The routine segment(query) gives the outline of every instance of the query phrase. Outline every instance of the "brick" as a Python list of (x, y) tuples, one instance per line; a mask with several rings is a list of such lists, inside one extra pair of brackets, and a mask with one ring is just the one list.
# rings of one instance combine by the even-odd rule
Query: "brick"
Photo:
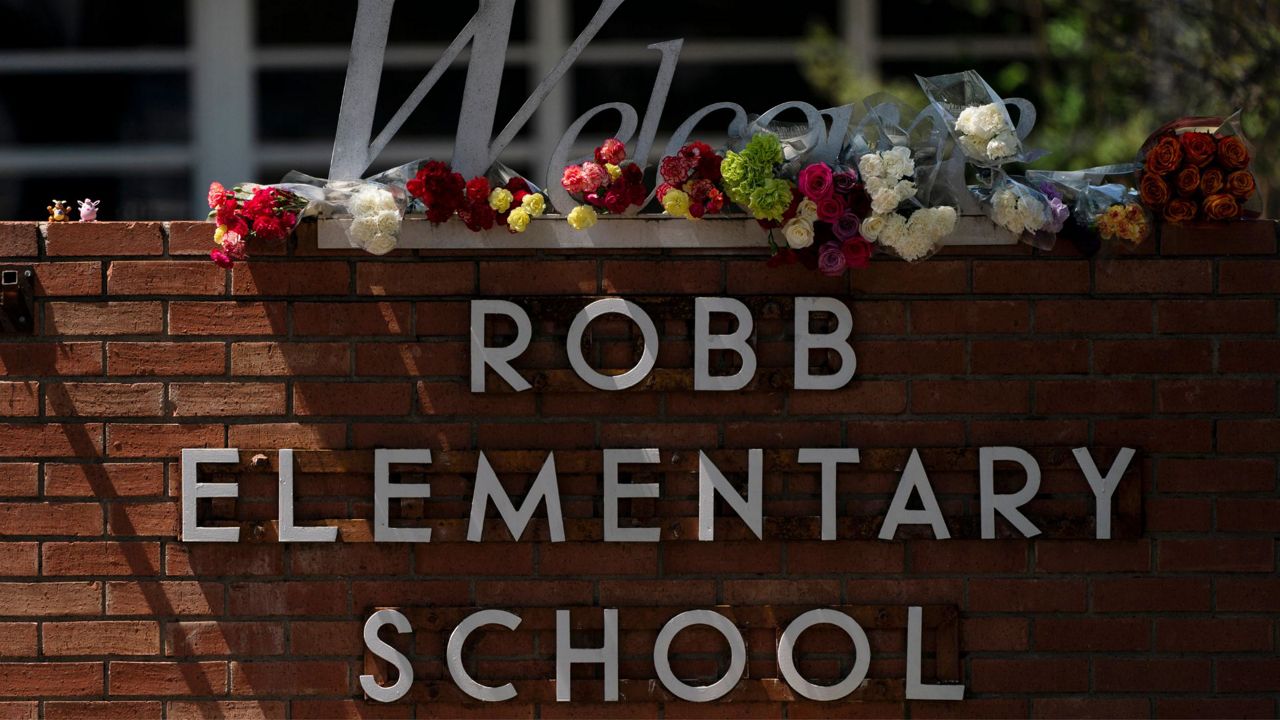
[(117, 261), (110, 262), (107, 273), (107, 292), (113, 296), (142, 295), (167, 295), (188, 296), (225, 294), (227, 272), (210, 261)]
[(46, 388), (45, 411), (49, 416), (78, 417), (156, 417), (164, 414), (163, 389), (162, 383), (132, 383), (72, 382), (68, 383), (49, 383)]
[(221, 375), (225, 373), (225, 344), (220, 342), (108, 342), (107, 347), (107, 371), (109, 375), (120, 376), (198, 376)]
[(1274, 490), (1276, 486), (1276, 465), (1274, 460), (1269, 458), (1161, 458), (1158, 465), (1158, 487), (1163, 492), (1192, 492), (1215, 493), (1265, 492)]
[(1177, 612), (1208, 611), (1210, 607), (1210, 586), (1208, 578), (1184, 577), (1128, 577), (1128, 578), (1093, 579), (1092, 609), (1097, 612)]
[(429, 336), (437, 338), (447, 336), (461, 337), (465, 336), (469, 337), (470, 325), (469, 304), (465, 302), (432, 301), (415, 303), (416, 324), (415, 333), (420, 336)]
[(969, 612), (1082, 612), (1086, 606), (1086, 590), (1084, 582), (1074, 580), (1022, 579), (974, 579), (969, 582)]
[(834, 580), (816, 579), (786, 580), (774, 579), (752, 579), (748, 580), (723, 580), (722, 600), (729, 604), (755, 605), (760, 604), (793, 604), (820, 605), (838, 602), (840, 594), (840, 583)]
[(179, 657), (236, 656), (266, 656), (284, 654), (284, 630), (282, 624), (273, 622), (187, 621), (166, 624), (165, 655)]
[(722, 264), (717, 261), (686, 260), (679, 263), (671, 263), (665, 260), (604, 260), (602, 264), (601, 290), (609, 294), (720, 294), (723, 289), (723, 275)]
[(1276, 386), (1274, 381), (1218, 380), (1199, 379), (1195, 380), (1170, 380), (1157, 382), (1157, 413), (1209, 413), (1213, 412), (1248, 413), (1273, 413), (1276, 408)]
[[(1162, 255), (1208, 255), (1216, 257), (1227, 255), (1273, 255), (1276, 251), (1276, 237), (1274, 221), (1259, 220), (1235, 223), (1220, 226), (1210, 223), (1170, 224), (1162, 225), (1160, 229), (1160, 247)], [(1220, 716), (1232, 715), (1232, 712)]]
[(1280, 341), (1275, 340), (1229, 339), (1225, 338), (1219, 341), (1218, 362), (1218, 371), (1224, 373), (1272, 373), (1280, 364)]
[(965, 371), (965, 342), (958, 340), (917, 340), (899, 339), (884, 341), (870, 341), (858, 340), (856, 331), (852, 344), (856, 354), (858, 365), (856, 377), (863, 378), (870, 376), (934, 374), (959, 374)]
[(1182, 339), (1144, 339), (1140, 340), (1097, 340), (1093, 342), (1094, 360), (1094, 371), (1101, 374), (1190, 373), (1211, 373), (1213, 361), (1213, 349), (1210, 341)]
[(5, 542), (4, 547), (5, 552), (0, 555), (0, 577), (24, 577), (37, 575), (39, 563), (39, 542)]
[(35, 656), (37, 652), (37, 622), (0, 622), (0, 658), (15, 658)]
[(1246, 499), (1240, 498), (1222, 498), (1217, 501), (1217, 527), (1220, 531), (1233, 532), (1280, 532), (1280, 500), (1255, 498)]
[(293, 388), (293, 412), (298, 415), (335, 416), (400, 416), (409, 414), (413, 397), (413, 387), (406, 383), (351, 383), (295, 382)]
[(277, 576), (283, 573), (283, 553), (281, 544), (255, 545), (241, 543), (235, 545), (195, 544), (167, 544), (165, 559), (165, 574), (169, 576)]
[(1153, 407), (1153, 390), (1151, 381), (1127, 380), (1107, 380), (1092, 378), (1087, 380), (1039, 381), (1034, 384), (1035, 408), (1037, 413), (1045, 416), (1081, 414), (1102, 415), (1129, 414), (1150, 414)]
[(239, 264), (232, 271), (232, 294), (238, 296), (296, 296), (347, 295), (350, 289), (350, 270), (347, 262), (321, 261), (293, 261), (285, 263), (265, 262)]
[(102, 263), (94, 261), (78, 262), (62, 261), (64, 262), (36, 263), (32, 265), (32, 277), (34, 293), (38, 297), (94, 296), (103, 294), (103, 286)]
[(1128, 260), (1120, 260), (1098, 265), (1095, 281), (1096, 292), (1110, 294), (1188, 294), (1212, 292), (1213, 278), (1213, 265), (1211, 260), (1157, 260), (1144, 258)]
[(107, 444), (111, 455), (116, 458), (150, 458), (177, 459), (184, 448), (223, 447), (223, 426), (202, 424), (128, 424), (112, 423), (107, 430)]
[(541, 548), (537, 572), (543, 576), (591, 576), (639, 575), (652, 576), (657, 574), (659, 562), (658, 547), (653, 543), (632, 543), (606, 544), (594, 543), (554, 543)]
[(410, 573), (410, 547), (361, 543), (324, 544), (300, 545), (292, 549), (290, 568), (293, 575), (336, 575), (340, 576), (397, 575)]
[(1253, 693), (1264, 692), (1273, 693), (1280, 689), (1280, 661), (1273, 657), (1244, 659), (1221, 659), (1217, 664), (1216, 691), (1220, 693)]
[(111, 661), (108, 668), (109, 680), (109, 695), (159, 697), (165, 698), (172, 697), (221, 695), (227, 692), (227, 663), (220, 661), (184, 662), (157, 661), (153, 662)]
[(1271, 294), (1280, 286), (1280, 262), (1264, 260), (1253, 259), (1249, 260), (1223, 260), (1219, 262), (1218, 292), (1223, 295), (1236, 294)]
[(89, 458), (102, 456), (103, 425), (99, 423), (67, 424), (46, 423), (38, 425), (0, 424), (0, 437), (4, 438), (6, 455), (29, 459), (55, 457), (70, 457)]
[(1042, 652), (1132, 652), (1150, 650), (1151, 642), (1148, 620), (1141, 618), (1098, 618), (1088, 617), (1074, 618), (1066, 617), (1060, 618), (1046, 617), (1035, 620), (1035, 650)]
[(47, 576), (150, 575), (158, 575), (160, 562), (159, 544), (154, 542), (87, 542), (45, 542), (42, 548), (42, 575)]
[(1203, 539), (1170, 539), (1160, 540), (1158, 546), (1159, 559), (1158, 568), (1164, 572), (1208, 571), (1213, 572), (1272, 572), (1275, 568), (1274, 543), (1270, 538), (1235, 538), (1231, 539), (1207, 538)]
[(355, 356), (355, 375), (360, 376), (460, 376), (469, 374), (468, 345), (457, 342), (388, 343), (357, 344)]
[(1101, 446), (1139, 447), (1148, 452), (1208, 452), (1212, 444), (1213, 429), (1210, 421), (1197, 419), (1158, 419), (1123, 419), (1095, 421), (1095, 443)]
[(1162, 300), (1157, 303), (1158, 331), (1164, 333), (1211, 334), (1218, 333), (1274, 333), (1276, 329), (1276, 305), (1274, 299), (1258, 300), (1200, 300)]
[(169, 303), (169, 331), (170, 335), (233, 336), (283, 334), (287, 331), (285, 302), (270, 302), (174, 301)]
[(987, 540), (964, 540), (954, 539), (947, 542), (927, 543), (914, 548), (910, 560), (911, 571), (917, 573), (964, 573), (968, 574), (1011, 573), (1024, 572), (1028, 566), (1028, 554), (1026, 545), (1022, 543), (994, 542)]
[(231, 372), (234, 377), (261, 376), (346, 375), (350, 370), (349, 349), (345, 343), (240, 342), (231, 345)]
[(108, 510), (108, 534), (113, 537), (160, 537), (166, 539), (176, 538), (179, 534), (180, 510), (176, 501), (162, 501), (146, 503), (113, 503)]
[(110, 256), (157, 256), (163, 253), (162, 224), (157, 222), (99, 222), (90, 223), (67, 222), (49, 223), (45, 242), (46, 254), (52, 256), (87, 256), (91, 255)]
[[(905, 263), (878, 263), (873, 272), (851, 273), (850, 282), (854, 293), (886, 295), (945, 294), (958, 294), (966, 292), (969, 286), (969, 270), (967, 261), (939, 260), (926, 263), (913, 264)], [(975, 292), (991, 292), (991, 290), (980, 290), (975, 286)]]
[(283, 415), (286, 408), (286, 389), (284, 383), (216, 382), (196, 383), (171, 383), (169, 389), (169, 403), (172, 414), (176, 417), (192, 417), (196, 418)]
[[(902, 573), (905, 566), (905, 548), (900, 544), (863, 541), (845, 541), (836, 546), (828, 542), (787, 542), (786, 570), (788, 574), (812, 574), (825, 575), (843, 573)], [(677, 551), (669, 553), (663, 567), (664, 573), (668, 572), (674, 557), (683, 553)], [(757, 550), (747, 547), (732, 557), (746, 559)], [(723, 547), (725, 543), (715, 542), (715, 546)]]
[(348, 605), (344, 582), (330, 581), (290, 581), (286, 582), (260, 582), (236, 583), (230, 586), (230, 614), (252, 616), (274, 615), (285, 616), (337, 616), (346, 613)]
[(356, 294), (377, 296), (468, 295), (475, 292), (477, 273), (475, 264), (470, 262), (422, 262), (417, 259), (410, 263), (361, 262), (356, 265)]
[(44, 704), (46, 720), (133, 720), (137, 718), (162, 716), (162, 704), (158, 701), (51, 701)]
[(27, 417), (36, 416), (40, 414), (39, 383), (27, 381), (0, 381), (0, 417)]
[(1219, 452), (1234, 453), (1264, 452), (1269, 453), (1276, 452), (1280, 445), (1280, 420), (1272, 418), (1260, 419), (1250, 420), (1219, 420), (1217, 424), (1218, 436), (1217, 444)]
[(158, 334), (163, 331), (163, 318), (161, 302), (156, 301), (135, 301), (131, 302), (51, 302), (45, 305), (45, 332), (49, 334), (66, 335), (139, 335)]
[(101, 582), (72, 581), (64, 582), (43, 581), (35, 583), (11, 582), (0, 582), (0, 606), (6, 616), (31, 617), (46, 616), (101, 616), (103, 591)]
[(514, 295), (581, 294), (595, 294), (598, 290), (596, 262), (591, 260), (545, 260), (534, 264), (524, 261), (505, 262), (493, 261), (482, 263), (479, 268), (478, 290), (481, 295), (507, 296)]
[(227, 445), (233, 447), (260, 448), (285, 447), (300, 449), (341, 449), (347, 447), (347, 430), (345, 425), (332, 423), (318, 424), (284, 423), (262, 423), (258, 424), (236, 424), (228, 426), (228, 433)]
[(1130, 718), (1150, 716), (1150, 701), (1145, 698), (1134, 698), (1062, 697), (1060, 698), (1034, 698), (1033, 703), (1033, 717), (1050, 719), (1077, 720), (1088, 718), (1099, 720), (1123, 720)]
[(848, 294), (849, 281), (847, 276), (837, 277), (825, 277), (799, 265), (768, 267), (764, 258), (726, 262), (726, 291), (731, 295), (782, 294), (804, 294), (841, 297)]
[(1164, 697), (1156, 699), (1156, 716), (1162, 718), (1177, 718), (1187, 720), (1198, 718), (1218, 717), (1223, 718), (1254, 718), (1261, 719), (1270, 718), (1275, 715), (1275, 704), (1272, 698), (1245, 698), (1221, 696), (1213, 697)]
[(289, 716), (286, 710), (287, 702), (256, 699), (248, 701), (170, 701), (166, 703), (166, 715), (169, 720), (204, 720), (208, 718), (221, 718), (225, 720), (283, 720)]
[(194, 255), (208, 258), (210, 251), (214, 249), (213, 238), (216, 228), (215, 222), (171, 221), (168, 227), (168, 254), (175, 256), (189, 256)]
[[(522, 542), (511, 544), (504, 543), (501, 550), (494, 551), (495, 544), (475, 543), (457, 544), (446, 553), (436, 552), (417, 552), (414, 556), (414, 573), (425, 576), (454, 576), (463, 575), (499, 577), (515, 577), (532, 575), (534, 571), (533, 546), (529, 543)], [(314, 553), (301, 572), (314, 572), (322, 575), (334, 560), (328, 553)], [(485, 527), (495, 527), (496, 520), (488, 520)]]
[(1177, 693), (1209, 691), (1212, 668), (1209, 659), (1181, 659), (1127, 658), (1097, 657), (1094, 661), (1094, 682), (1096, 690), (1103, 692), (1177, 692)]
[(1030, 384), (1024, 381), (984, 380), (912, 380), (911, 385), (911, 406), (913, 411), (919, 413), (962, 414), (1023, 413), (1030, 411)]
[(164, 491), (164, 467), (157, 463), (129, 463), (77, 464), (47, 463), (45, 467), (45, 495), (56, 497), (94, 497), (99, 498), (161, 495)]
[[(536, 415), (536, 399), (530, 392), (519, 395), (491, 395), (472, 393), (466, 385), (456, 382), (419, 382), (414, 385), (417, 412), (427, 416), (501, 416), (511, 417)], [(615, 401), (615, 412), (619, 415), (628, 414), (617, 410)], [(361, 388), (361, 385), (348, 385), (349, 388)]]
[(161, 617), (176, 617), (186, 620), (193, 617), (220, 615), (224, 612), (224, 588), (221, 584), (210, 582), (180, 581), (111, 581), (106, 584), (106, 611), (108, 615), (141, 615)]
[(78, 621), (74, 622), (44, 622), (42, 630), (42, 646), (44, 654), (52, 656), (136, 655), (156, 655), (160, 648), (159, 623), (148, 621)]
[(1042, 572), (1091, 573), (1116, 572), (1144, 572), (1150, 568), (1151, 542), (1146, 540), (1126, 541), (1113, 539), (1105, 541), (1086, 540), (1080, 541), (1048, 540), (1036, 542), (1035, 569)]
[(1002, 300), (938, 300), (934, 301), (913, 301), (910, 306), (911, 330), (913, 334), (1013, 333), (1027, 332), (1030, 327), (1030, 312), (1028, 303), (1024, 301)]
[(1209, 532), (1212, 527), (1213, 506), (1208, 498), (1178, 498), (1162, 497), (1154, 498), (1148, 497), (1145, 502), (1145, 513), (1146, 529), (1148, 533), (1187, 532)]
[(1042, 693), (1083, 692), (1089, 688), (1089, 662), (1084, 659), (1055, 658), (996, 659), (992, 658), (974, 658), (970, 660), (971, 679), (970, 686), (975, 693)]
[(51, 663), (29, 662), (0, 662), (0, 697), (12, 699), (31, 697), (42, 699), (50, 697), (83, 696), (100, 695), (103, 691), (102, 662), (61, 662)]
[(59, 376), (100, 374), (103, 370), (102, 353), (102, 343), (97, 342), (42, 343), (0, 344), (0, 372), (8, 376), (60, 375)]
[(0, 536), (21, 536), (44, 535), (69, 536), (96, 536), (102, 534), (102, 508), (95, 503), (0, 502)]
[(853, 413), (879, 415), (893, 415), (905, 413), (907, 408), (907, 390), (905, 382), (895, 381), (857, 380), (844, 388), (834, 391), (812, 391), (796, 390), (789, 394), (789, 410), (792, 415), (836, 415)]
[(972, 374), (1020, 375), (1027, 374), (1081, 374), (1089, 372), (1089, 342), (1082, 339), (1063, 340), (970, 340), (970, 365)]
[(0, 258), (36, 257), (39, 253), (38, 244), (39, 235), (38, 226), (35, 222), (0, 222)]
[(349, 692), (347, 663), (339, 661), (295, 661), (286, 662), (246, 662), (232, 661), (231, 666), (231, 695), (236, 696), (263, 695), (343, 695)]
[(290, 626), (289, 654), (295, 656), (305, 656), (312, 655), (331, 656), (336, 654), (351, 655), (358, 655), (363, 652), (362, 625), (358, 620), (349, 621), (291, 621)]
[(1155, 619), (1156, 650), (1160, 652), (1185, 653), (1226, 652), (1265, 652), (1274, 649), (1270, 620), (1262, 618), (1188, 618), (1166, 617)]
[(293, 306), (294, 333), (304, 336), (357, 336), (406, 335), (411, 331), (410, 304), (402, 302), (317, 303), (300, 302)]
[(1130, 333), (1150, 333), (1153, 328), (1153, 303), (1148, 300), (1120, 300), (1071, 299), (1067, 300), (1038, 300), (1035, 305), (1036, 332), (1041, 333), (1099, 334)]
[(1032, 264), (1022, 260), (974, 260), (973, 265), (973, 289), (975, 293), (990, 294), (1070, 294), (1087, 293), (1090, 285), (1090, 263), (1086, 261), (1037, 262)]
[(0, 464), (0, 496), (9, 497), (33, 497), (39, 494), (39, 466), (33, 462), (6, 462)]
[(961, 619), (961, 651), (966, 652), (995, 651), (1025, 651), (1030, 648), (1029, 631), (1030, 624), (1027, 618), (1011, 617), (970, 617)]

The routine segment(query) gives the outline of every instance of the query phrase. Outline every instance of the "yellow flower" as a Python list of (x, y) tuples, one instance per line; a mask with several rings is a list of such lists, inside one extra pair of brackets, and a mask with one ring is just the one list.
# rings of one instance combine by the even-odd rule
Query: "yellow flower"
[(690, 201), (688, 194), (683, 191), (674, 188), (668, 190), (664, 195), (662, 201), (662, 205), (666, 213), (676, 217), (688, 217), (689, 213)]
[(591, 227), (596, 224), (598, 217), (596, 211), (592, 207), (585, 205), (581, 205), (576, 207), (568, 214), (567, 218), (568, 222), (573, 229), (580, 231)]
[(506, 212), (510, 207), (513, 200), (513, 196), (511, 192), (504, 188), (497, 188), (491, 192), (488, 199), (488, 205), (498, 213)]
[(521, 207), (529, 213), (533, 217), (540, 217), (545, 211), (546, 204), (544, 196), (540, 193), (531, 193), (522, 198)]
[(213, 241), (215, 245), (220, 245), (222, 237), (226, 234), (227, 228), (225, 225), (218, 225), (213, 236)]
[(620, 167), (614, 164), (606, 163), (604, 166), (609, 175), (611, 181), (616, 181), (622, 174)]
[(521, 233), (525, 231), (530, 221), (530, 215), (528, 211), (521, 206), (512, 210), (507, 218), (507, 223), (508, 227), (512, 232)]

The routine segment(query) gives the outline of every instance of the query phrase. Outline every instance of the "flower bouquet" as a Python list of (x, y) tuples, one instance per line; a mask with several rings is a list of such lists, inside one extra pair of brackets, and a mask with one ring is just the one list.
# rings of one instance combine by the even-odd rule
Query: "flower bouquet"
[(229, 190), (217, 182), (212, 182), (208, 193), (209, 215), (217, 224), (213, 239), (217, 247), (211, 251), (210, 257), (219, 267), (230, 268), (235, 262), (248, 259), (248, 245), (250, 241), (277, 242), (286, 239), (297, 225), (300, 213), (307, 207), (309, 201), (295, 193), (281, 188), (251, 184), (238, 185)]
[(406, 184), (407, 191), (424, 205), (428, 220), (438, 225), (456, 216), (473, 232), (489, 230), (499, 225), (514, 233), (525, 232), (531, 218), (542, 215), (546, 207), (545, 198), (522, 178), (513, 174), (504, 181), (499, 178), (493, 182), (486, 176), (478, 176), (466, 181), (446, 163), (429, 159)]
[[(1019, 99), (1003, 100), (975, 70), (930, 77), (917, 76), (917, 80), (928, 99), (938, 111), (950, 130), (957, 146), (971, 163), (980, 167), (993, 168), (1011, 162), (1029, 162), (1039, 154), (1024, 152), (1021, 140), (1025, 136), (1034, 120), (1034, 109), (1029, 102)], [(1011, 104), (1020, 109), (1020, 125), (1013, 124), (1007, 108)]]
[[(950, 206), (922, 207), (916, 199), (918, 188), (914, 181), (915, 167), (910, 148), (897, 146), (886, 150), (869, 152), (858, 159), (858, 165), (870, 202), (871, 215), (863, 222), (862, 233), (866, 239), (879, 244), (906, 261), (915, 261), (926, 258), (939, 248), (941, 240), (954, 230), (957, 220), (956, 208)], [(901, 207), (910, 214), (898, 212)]]
[(723, 160), (707, 143), (695, 141), (685, 145), (674, 155), (664, 157), (659, 166), (659, 174), (663, 182), (658, 186), (656, 196), (665, 214), (696, 220), (708, 214), (717, 214), (723, 209), (725, 197), (722, 187), (721, 165)]
[(573, 230), (584, 230), (596, 224), (599, 211), (617, 215), (624, 213), (632, 206), (643, 207), (648, 197), (648, 191), (644, 184), (642, 168), (633, 162), (626, 162), (626, 152), (624, 144), (615, 138), (610, 138), (594, 150), (594, 161), (589, 160), (578, 165), (570, 165), (565, 168), (561, 180), (561, 185), (579, 205), (568, 214), (567, 219)]
[(726, 194), (730, 200), (747, 212), (766, 228), (778, 227), (784, 220), (784, 216), (793, 205), (795, 185), (792, 181), (776, 176), (784, 160), (782, 145), (777, 136), (766, 131), (755, 133), (740, 152), (730, 150), (726, 152), (720, 168)]
[(1106, 178), (1131, 179), (1137, 166), (1132, 163), (1097, 167), (1073, 171), (1027, 171), (1027, 181), (1042, 192), (1049, 201), (1049, 210), (1053, 220), (1044, 230), (1058, 233), (1068, 239), (1086, 258), (1094, 255), (1103, 247), (1103, 241), (1112, 242), (1118, 241), (1129, 247), (1137, 247), (1151, 236), (1152, 223), (1149, 215), (1139, 203), (1137, 193), (1126, 184), (1117, 182), (1105, 183)]
[(1198, 220), (1225, 221), (1257, 214), (1250, 202), (1256, 192), (1256, 180), (1250, 169), (1250, 151), (1241, 133), (1238, 112), (1225, 120), (1218, 118), (1183, 118), (1170, 122), (1151, 135), (1140, 150), (1139, 158), (1142, 166), (1138, 186), (1142, 205), (1166, 222), (1185, 223)]
[(808, 164), (799, 171), (797, 189), (792, 190), (792, 201), (781, 220), (781, 230), (786, 246), (780, 248), (770, 235), (770, 244), (773, 254), (769, 264), (776, 266), (798, 262), (829, 276), (840, 276), (849, 268), (859, 269), (868, 267), (874, 248), (861, 234), (862, 219), (870, 215), (871, 201), (853, 169), (834, 170), (824, 162)]

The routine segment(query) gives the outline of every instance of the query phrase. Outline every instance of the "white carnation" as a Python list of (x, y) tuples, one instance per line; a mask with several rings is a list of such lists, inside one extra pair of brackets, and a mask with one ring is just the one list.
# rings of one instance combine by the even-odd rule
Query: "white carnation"
[(864, 186), (865, 191), (871, 196), (875, 196), (892, 190), (893, 184), (882, 176), (874, 176), (866, 179)]
[(986, 158), (986, 154), (988, 141), (979, 139), (973, 136), (965, 135), (960, 135), (957, 140), (964, 154), (968, 157), (981, 160)]
[(905, 218), (901, 214), (894, 213), (884, 216), (884, 225), (879, 234), (879, 242), (891, 248), (895, 248), (905, 242), (907, 230), (907, 223)]
[(900, 202), (910, 199), (916, 196), (917, 190), (917, 186), (913, 181), (907, 180), (899, 180), (894, 187), (893, 192)]
[(1040, 230), (1048, 221), (1048, 209), (1045, 203), (1032, 195), (1021, 195), (1007, 188), (998, 191), (993, 195), (991, 203), (993, 221), (1012, 232), (1020, 235), (1025, 232), (1034, 232)]
[(889, 180), (896, 180), (914, 173), (914, 164), (908, 147), (898, 146), (881, 154), (884, 174)]
[(866, 239), (873, 242), (879, 237), (885, 224), (885, 219), (883, 215), (874, 215), (863, 220), (860, 227), (861, 235)]
[(872, 200), (871, 206), (873, 214), (879, 215), (891, 213), (897, 208), (901, 201), (899, 197), (893, 189), (887, 189), (871, 196)]
[(399, 226), (399, 214), (394, 211), (384, 211), (379, 213), (354, 218), (348, 231), (348, 237), (351, 245), (376, 255), (386, 254), (397, 246), (397, 238)]
[(782, 229), (785, 238), (789, 247), (796, 250), (802, 249), (813, 245), (814, 231), (813, 224), (809, 221), (800, 217), (794, 217), (785, 223)]
[(401, 218), (399, 214), (396, 210), (383, 210), (372, 216), (378, 233), (395, 236), (400, 232)]
[(864, 182), (868, 183), (873, 179), (882, 177), (884, 172), (883, 164), (879, 155), (875, 153), (869, 153), (862, 156), (858, 161), (858, 166)]
[(963, 134), (972, 136), (983, 141), (987, 141), (1004, 131), (1009, 129), (1003, 110), (998, 103), (990, 103), (980, 106), (967, 107), (961, 113), (956, 122), (956, 129)]
[(1012, 156), (1017, 154), (1019, 146), (1017, 137), (1011, 132), (1002, 132), (987, 143), (984, 150), (987, 157), (994, 160)]

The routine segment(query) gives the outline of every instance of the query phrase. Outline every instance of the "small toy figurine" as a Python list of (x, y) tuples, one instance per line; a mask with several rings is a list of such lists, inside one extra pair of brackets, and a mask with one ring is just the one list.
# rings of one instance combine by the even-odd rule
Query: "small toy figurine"
[(100, 201), (87, 198), (78, 202), (79, 216), (79, 222), (94, 222), (97, 218), (97, 212)]
[(46, 206), (49, 213), (49, 222), (61, 222), (70, 220), (69, 213), (70, 210), (65, 200), (54, 199), (52, 205)]

